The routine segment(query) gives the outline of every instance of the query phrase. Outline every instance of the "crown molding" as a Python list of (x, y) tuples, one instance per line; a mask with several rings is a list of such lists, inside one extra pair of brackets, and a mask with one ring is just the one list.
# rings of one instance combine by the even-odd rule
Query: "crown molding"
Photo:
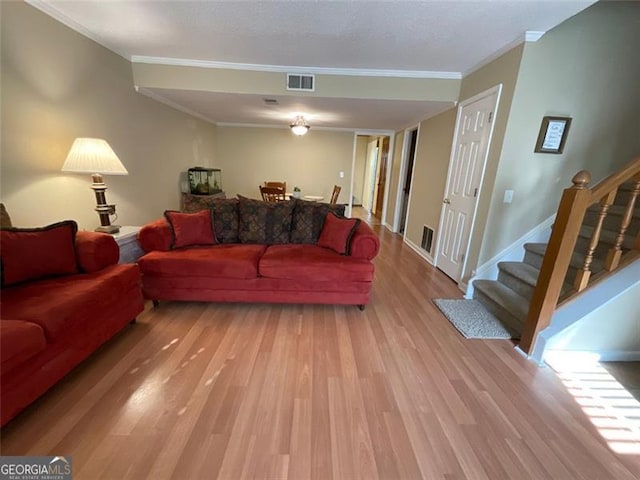
[(96, 35), (84, 26), (65, 15), (49, 3), (44, 0), (23, 0), (28, 4), (37, 9), (73, 30), (86, 37), (130, 62), (129, 56), (114, 46), (110, 44), (101, 37)]
[[(289, 124), (263, 124), (245, 123), (223, 122), (216, 122), (216, 126), (221, 127), (257, 128), (280, 129), (285, 129), (289, 130), (290, 128)], [(354, 132), (360, 129), (355, 128), (337, 127), (327, 127), (310, 125), (310, 130), (315, 131), (325, 131), (348, 132)]]
[(536, 42), (547, 32), (545, 31), (526, 31), (524, 35), (524, 41), (529, 42)]
[(351, 76), (432, 79), (462, 79), (462, 72), (447, 72), (407, 70), (362, 69), (352, 68), (310, 67), (239, 63), (210, 61), (162, 57), (155, 57), (135, 55), (131, 57), (131, 63), (137, 63), (217, 69), (222, 69), (252, 71), (282, 73)]
[(135, 84), (134, 88), (136, 92), (151, 99), (187, 114), (197, 118), (210, 124), (217, 125), (215, 121), (195, 111), (181, 105), (155, 92), (149, 90), (143, 87), (136, 86)]
[(477, 64), (463, 73), (463, 78), (471, 74), (495, 60), (512, 49), (523, 43), (528, 42), (533, 43), (538, 41), (546, 32), (544, 31), (527, 31), (514, 40), (487, 57)]

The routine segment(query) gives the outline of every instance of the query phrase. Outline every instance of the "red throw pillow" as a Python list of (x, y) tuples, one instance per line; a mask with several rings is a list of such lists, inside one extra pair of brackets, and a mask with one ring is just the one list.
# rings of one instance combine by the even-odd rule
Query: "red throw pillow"
[(338, 217), (338, 216), (331, 212), (326, 215), (324, 224), (317, 243), (319, 246), (329, 248), (342, 255), (349, 255), (351, 237), (360, 224), (360, 219)]
[(175, 211), (165, 211), (165, 215), (173, 233), (173, 241), (172, 248), (178, 248), (197, 245), (212, 245), (218, 243), (212, 226), (211, 210), (202, 210), (194, 213), (186, 213)]
[(42, 228), (12, 228), (0, 230), (0, 260), (2, 268), (2, 285), (7, 286), (26, 281), (51, 276), (73, 274), (78, 272), (75, 250), (75, 238), (77, 230), (77, 225), (75, 221), (69, 220), (50, 225)]

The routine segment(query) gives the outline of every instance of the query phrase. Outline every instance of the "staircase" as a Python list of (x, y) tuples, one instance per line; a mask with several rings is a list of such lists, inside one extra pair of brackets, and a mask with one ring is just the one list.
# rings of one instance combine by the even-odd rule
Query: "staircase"
[[(578, 223), (577, 235), (573, 248), (566, 251), (571, 253), (565, 274), (559, 278), (564, 280), (558, 284), (558, 297), (554, 307), (610, 273), (616, 268), (640, 257), (640, 201), (636, 201), (640, 187), (640, 176), (632, 171), (632, 180), (615, 186), (614, 190), (586, 208), (583, 212), (582, 221)], [(524, 244), (525, 253), (522, 262), (502, 262), (498, 264), (499, 274), (497, 280), (477, 280), (473, 282), (475, 299), (482, 303), (512, 333), (514, 338), (520, 338), (525, 330), (527, 322), (535, 321), (530, 310), (541, 272), (548, 244), (538, 243)], [(623, 260), (618, 264), (612, 265), (611, 254), (618, 248), (621, 252), (617, 258)], [(531, 327), (537, 333), (544, 326)], [(636, 167), (640, 171), (640, 160), (636, 158)], [(528, 352), (535, 338), (524, 349)], [(547, 269), (555, 267), (550, 261)], [(563, 240), (556, 238), (556, 243)], [(586, 182), (582, 188), (586, 189)]]

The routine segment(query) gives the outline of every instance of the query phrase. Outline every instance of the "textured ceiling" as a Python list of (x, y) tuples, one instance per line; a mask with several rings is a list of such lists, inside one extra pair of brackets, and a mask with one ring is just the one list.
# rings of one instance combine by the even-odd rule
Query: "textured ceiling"
[[(593, 0), (475, 1), (252, 1), (54, 1), (29, 0), (34, 5), (128, 59), (138, 56), (262, 65), (438, 72), (466, 72), (521, 39), (526, 31), (547, 31), (591, 4)], [(174, 101), (180, 100), (199, 110), (197, 94), (192, 91), (191, 95), (172, 95)], [(238, 119), (260, 124), (260, 115)], [(363, 115), (369, 115), (370, 109), (364, 108)]]

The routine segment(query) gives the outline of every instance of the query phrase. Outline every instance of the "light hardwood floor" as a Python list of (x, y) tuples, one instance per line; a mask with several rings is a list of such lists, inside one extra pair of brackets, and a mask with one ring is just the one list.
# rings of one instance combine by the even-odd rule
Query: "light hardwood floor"
[(73, 455), (74, 479), (320, 479), (532, 479), (632, 480), (640, 477), (640, 456), (615, 454), (574, 398), (550, 368), (539, 368), (518, 354), (509, 340), (464, 340), (431, 303), (431, 298), (460, 298), (460, 292), (448, 278), (426, 264), (396, 236), (379, 227), (383, 246), (376, 263), (376, 277), (371, 304), (362, 313), (355, 307), (246, 304), (162, 303), (158, 309), (149, 308), (132, 324), (2, 431), (2, 455)]

